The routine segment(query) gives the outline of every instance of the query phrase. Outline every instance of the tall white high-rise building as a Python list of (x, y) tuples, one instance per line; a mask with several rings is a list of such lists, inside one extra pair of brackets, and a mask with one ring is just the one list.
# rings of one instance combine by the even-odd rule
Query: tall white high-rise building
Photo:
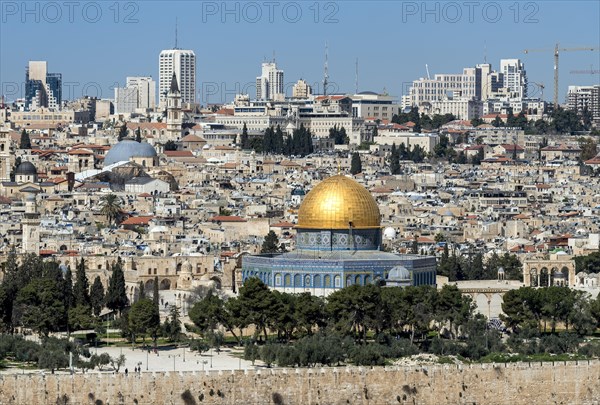
[(518, 59), (501, 59), (500, 64), (500, 71), (503, 75), (504, 80), (503, 87), (508, 89), (511, 98), (523, 98), (527, 97), (527, 78), (524, 64)]
[(256, 99), (264, 101), (282, 101), (285, 99), (284, 88), (284, 74), (283, 70), (278, 70), (275, 62), (266, 62), (262, 64), (262, 74), (256, 78)]
[(159, 107), (164, 108), (166, 104), (167, 97), (171, 84), (173, 73), (175, 73), (178, 83), (178, 87), (181, 94), (181, 99), (182, 103), (188, 103), (192, 104), (196, 102), (196, 57), (193, 50), (170, 49), (161, 51), (159, 58)]

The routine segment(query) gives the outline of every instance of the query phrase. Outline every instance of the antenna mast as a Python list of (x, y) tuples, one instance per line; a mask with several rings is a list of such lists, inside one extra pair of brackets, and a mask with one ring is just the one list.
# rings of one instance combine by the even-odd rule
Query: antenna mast
[(325, 48), (325, 56), (324, 71), (323, 90), (323, 95), (325, 96), (327, 95), (327, 91), (328, 79), (329, 78), (328, 73), (328, 44), (326, 41)]
[(358, 82), (359, 76), (359, 62), (358, 58), (356, 58), (355, 75), (355, 94), (358, 94), (358, 86), (359, 80)]
[(174, 49), (178, 49), (178, 20), (176, 16), (175, 33), (175, 45)]

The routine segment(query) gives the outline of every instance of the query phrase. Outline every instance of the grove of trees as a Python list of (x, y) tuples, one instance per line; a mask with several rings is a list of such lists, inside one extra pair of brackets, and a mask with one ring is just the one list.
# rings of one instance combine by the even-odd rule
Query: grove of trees
[[(458, 355), (473, 360), (488, 359), (506, 361), (512, 357), (553, 355), (567, 353), (594, 356), (600, 355), (599, 343), (582, 344), (583, 336), (593, 331), (600, 321), (600, 297), (594, 300), (577, 291), (555, 287), (537, 290), (522, 288), (508, 293), (503, 307), (506, 313), (504, 320), (511, 333), (508, 340), (502, 340), (502, 329), (475, 312), (471, 299), (461, 294), (457, 287), (448, 285), (438, 290), (434, 287), (424, 286), (403, 288), (353, 285), (334, 292), (326, 298), (314, 296), (308, 293), (290, 294), (271, 290), (257, 278), (251, 278), (241, 287), (239, 296), (226, 299), (211, 293), (196, 303), (190, 311), (190, 317), (201, 334), (209, 336), (220, 328), (228, 330), (238, 343), (245, 342), (244, 358), (253, 361), (260, 359), (268, 365), (295, 366), (335, 365), (341, 363), (368, 365), (383, 365), (388, 359), (425, 352), (441, 355)], [(532, 291), (537, 294), (541, 307), (524, 307), (522, 296), (531, 297)], [(242, 331), (250, 325), (254, 331), (252, 336), (244, 338)], [(556, 333), (558, 323), (564, 328), (564, 332)], [(540, 320), (533, 325), (531, 319)]]

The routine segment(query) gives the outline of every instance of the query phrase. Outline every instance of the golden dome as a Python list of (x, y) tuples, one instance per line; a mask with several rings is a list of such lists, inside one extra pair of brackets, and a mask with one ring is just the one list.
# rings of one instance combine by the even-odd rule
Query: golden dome
[(308, 193), (301, 204), (298, 215), (298, 223), (297, 228), (318, 229), (348, 229), (350, 221), (354, 229), (376, 228), (380, 226), (380, 212), (376, 202), (368, 190), (354, 180), (342, 175), (335, 175), (321, 182)]

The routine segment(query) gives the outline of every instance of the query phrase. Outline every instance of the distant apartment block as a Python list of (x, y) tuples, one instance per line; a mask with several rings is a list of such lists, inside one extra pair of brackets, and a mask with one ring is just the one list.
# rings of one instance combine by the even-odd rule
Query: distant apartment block
[(592, 86), (568, 86), (567, 103), (567, 109), (577, 112), (578, 115), (583, 115), (586, 110), (591, 114), (594, 126), (596, 127), (600, 127), (600, 85), (596, 85)]
[(503, 75), (504, 81), (503, 87), (509, 91), (511, 98), (523, 98), (527, 97), (527, 78), (524, 64), (518, 59), (501, 59), (500, 64), (500, 70)]
[(397, 114), (399, 110), (399, 106), (395, 98), (386, 94), (379, 94), (374, 92), (366, 91), (351, 96), (352, 104), (352, 116), (364, 119), (381, 120), (391, 120), (394, 114)]
[(297, 99), (308, 99), (311, 95), (312, 97), (312, 88), (307, 82), (302, 79), (301, 79), (293, 86), (292, 93), (292, 98)]
[(527, 79), (524, 64), (518, 59), (501, 59), (499, 72), (493, 70), (490, 63), (479, 64), (472, 68), (464, 68), (462, 74), (437, 74), (432, 78), (421, 78), (413, 82), (407, 94), (403, 96), (401, 106), (403, 110), (416, 106), (423, 112), (430, 115), (437, 114), (452, 114), (461, 119), (470, 119), (488, 113), (511, 109), (517, 113), (526, 108), (525, 103), (527, 96)]
[(60, 109), (62, 98), (62, 74), (58, 73), (47, 73), (47, 61), (30, 61), (26, 70), (25, 87), (25, 111), (32, 111), (41, 108), (48, 108), (52, 110), (56, 110)]
[(183, 104), (192, 104), (196, 103), (196, 56), (193, 50), (170, 49), (161, 51), (159, 58), (159, 104), (162, 109), (166, 106), (167, 94), (169, 90), (173, 73), (175, 72), (181, 96), (181, 100)]

